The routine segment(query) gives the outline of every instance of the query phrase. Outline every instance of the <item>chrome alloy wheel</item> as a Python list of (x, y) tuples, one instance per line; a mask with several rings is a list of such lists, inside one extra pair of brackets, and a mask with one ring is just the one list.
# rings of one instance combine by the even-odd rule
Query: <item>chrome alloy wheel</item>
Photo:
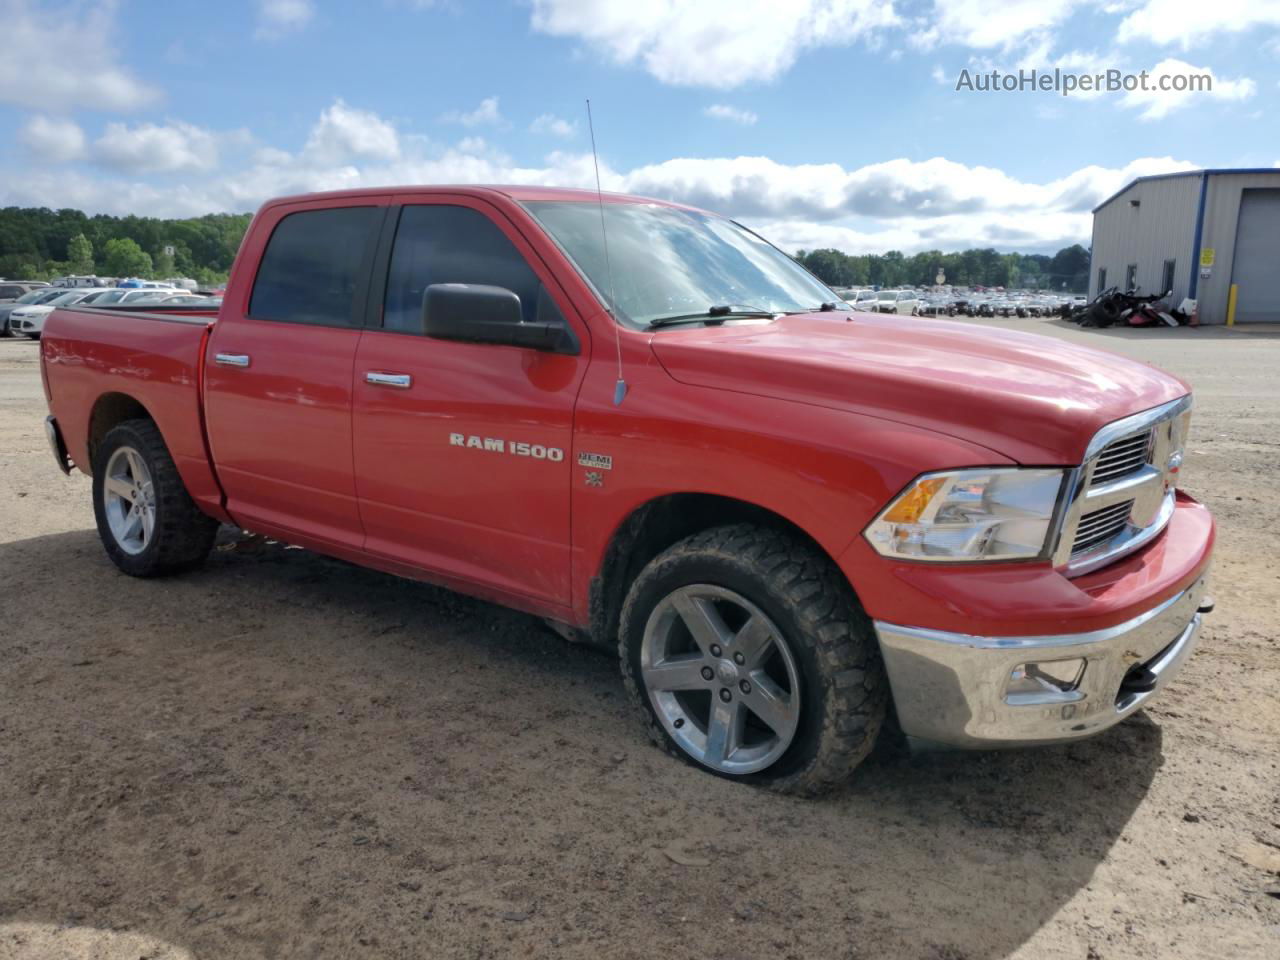
[(134, 448), (123, 446), (116, 449), (107, 463), (102, 492), (105, 512), (112, 535), (120, 548), (131, 556), (142, 553), (151, 541), (155, 527), (156, 509), (154, 485), (149, 471), (141, 455)]
[(704, 583), (678, 588), (660, 601), (647, 619), (640, 654), (641, 673), (649, 699), (666, 732), (694, 759), (718, 772), (733, 775), (751, 774), (769, 767), (785, 753), (794, 738), (800, 719), (800, 677), (796, 661), (781, 632), (759, 608), (732, 590)]

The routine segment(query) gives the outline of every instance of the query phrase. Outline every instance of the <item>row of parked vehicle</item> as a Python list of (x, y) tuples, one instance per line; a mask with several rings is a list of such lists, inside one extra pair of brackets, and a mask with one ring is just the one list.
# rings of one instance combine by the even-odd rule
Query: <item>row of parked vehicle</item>
[(837, 288), (836, 292), (856, 309), (869, 312), (924, 316), (951, 316), (1018, 317), (1061, 315), (1065, 309), (1085, 302), (1085, 297), (1027, 291), (932, 291), (907, 288), (882, 290), (851, 288)]
[(29, 290), (10, 302), (0, 304), (0, 337), (21, 335), (38, 340), (43, 331), (45, 319), (55, 308), (73, 305), (101, 307), (138, 307), (164, 304), (169, 307), (217, 307), (221, 302), (221, 297), (208, 297), (177, 287), (152, 284), (146, 287), (80, 287), (44, 286)]

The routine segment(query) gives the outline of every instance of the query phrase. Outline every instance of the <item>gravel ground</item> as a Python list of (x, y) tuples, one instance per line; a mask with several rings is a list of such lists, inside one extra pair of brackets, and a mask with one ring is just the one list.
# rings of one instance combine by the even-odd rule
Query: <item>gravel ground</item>
[(776, 797), (703, 775), (649, 747), (626, 702), (614, 662), (562, 642), (530, 617), (229, 531), (203, 571), (161, 583), (129, 580), (109, 565), (94, 534), (87, 478), (64, 479), (51, 464), (40, 424), (44, 412), (34, 343), (0, 340), (0, 801), (0, 960), (39, 958), (469, 957), (964, 958), (1273, 957), (1280, 955), (1280, 681), (1277, 469), (1280, 459), (1280, 331), (1083, 332), (1052, 321), (998, 320), (986, 324), (1084, 340), (1166, 367), (1193, 382), (1199, 394), (1185, 483), (1214, 509), (1221, 526), (1213, 589), (1219, 604), (1188, 667), (1154, 707), (1094, 740), (1031, 752), (876, 755), (845, 791), (813, 802)]

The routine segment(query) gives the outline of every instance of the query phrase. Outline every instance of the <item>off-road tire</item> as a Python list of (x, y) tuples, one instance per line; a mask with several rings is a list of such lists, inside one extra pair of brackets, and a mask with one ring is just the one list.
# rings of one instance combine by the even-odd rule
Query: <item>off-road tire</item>
[[(830, 560), (813, 547), (784, 532), (748, 523), (715, 528), (687, 537), (660, 554), (643, 569), (630, 588), (621, 613), (619, 652), (625, 686), (641, 714), (648, 736), (660, 747), (702, 770), (783, 793), (813, 795), (844, 783), (874, 746), (886, 714), (889, 697), (888, 684), (872, 625), (847, 581)], [(773, 765), (757, 773), (731, 776), (702, 765), (669, 737), (652, 706), (641, 674), (641, 647), (647, 621), (654, 606), (675, 589), (693, 584), (711, 584), (735, 591), (759, 607), (781, 631), (798, 664), (801, 677), (801, 720), (790, 746)]]
[[(202, 564), (212, 549), (219, 522), (198, 510), (185, 487), (159, 430), (150, 419), (136, 419), (120, 423), (106, 434), (96, 451), (93, 478), (93, 503), (98, 532), (108, 556), (119, 569), (128, 575), (143, 578), (164, 576), (188, 571)], [(141, 455), (151, 475), (155, 493), (156, 515), (152, 538), (141, 553), (131, 554), (120, 548), (110, 528), (104, 503), (103, 489), (107, 464), (112, 454), (121, 446), (131, 447)]]

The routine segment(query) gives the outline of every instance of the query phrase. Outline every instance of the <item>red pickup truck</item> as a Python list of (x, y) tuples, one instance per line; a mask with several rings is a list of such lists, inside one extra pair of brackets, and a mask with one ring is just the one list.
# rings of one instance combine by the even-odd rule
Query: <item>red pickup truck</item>
[(246, 234), (220, 311), (188, 313), (62, 308), (49, 317), (41, 349), (50, 441), (60, 467), (91, 473), (97, 526), (110, 559), (131, 576), (167, 575), (202, 562), (221, 522), (528, 611), (577, 636), (618, 649), (625, 680), (658, 744), (717, 774), (786, 791), (811, 792), (843, 780), (870, 750), (891, 708), (906, 735), (972, 748), (1067, 740), (1101, 731), (1138, 709), (1172, 677), (1197, 642), (1214, 531), (1208, 511), (1176, 487), (1192, 402), (1185, 383), (1141, 363), (1051, 339), (953, 322), (856, 313), (792, 260), (742, 225), (696, 209), (642, 198), (533, 187), (408, 187), (291, 197), (266, 203)]

